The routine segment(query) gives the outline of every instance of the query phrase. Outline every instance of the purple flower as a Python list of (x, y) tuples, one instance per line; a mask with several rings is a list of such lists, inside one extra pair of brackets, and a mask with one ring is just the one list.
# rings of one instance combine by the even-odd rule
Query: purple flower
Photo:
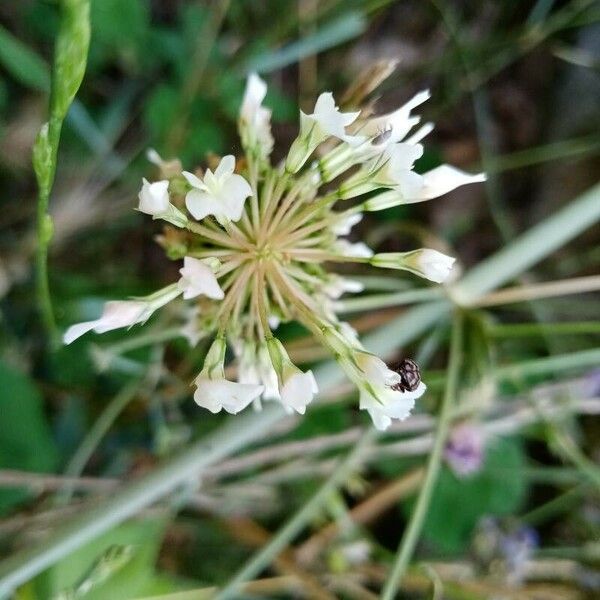
[(446, 462), (453, 472), (459, 477), (467, 477), (476, 473), (481, 467), (483, 461), (485, 444), (483, 431), (478, 424), (470, 422), (463, 422), (453, 428), (451, 432), (445, 448), (444, 455)]

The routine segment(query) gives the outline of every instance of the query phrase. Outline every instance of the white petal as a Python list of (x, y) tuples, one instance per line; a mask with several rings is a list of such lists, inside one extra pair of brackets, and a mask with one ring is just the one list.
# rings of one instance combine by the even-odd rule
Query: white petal
[(442, 165), (423, 174), (424, 186), (418, 197), (421, 199), (429, 199), (437, 197), (447, 193), (463, 185), (474, 183), (482, 182), (486, 180), (486, 175), (482, 173), (476, 174), (469, 174), (464, 172), (449, 165)]
[(390, 159), (388, 165), (388, 170), (391, 172), (399, 172), (411, 169), (415, 161), (419, 159), (423, 154), (425, 148), (420, 144), (399, 143), (394, 145), (390, 151)]
[(201, 260), (186, 256), (184, 259), (184, 266), (179, 271), (182, 276), (179, 282), (179, 286), (183, 293), (183, 299), (191, 299), (203, 294), (210, 298), (218, 300), (224, 298), (224, 293), (219, 284), (212, 269)]
[(267, 84), (254, 72), (249, 74), (247, 82), (240, 112), (242, 117), (246, 118), (248, 121), (252, 120), (256, 109), (262, 104), (267, 92)]
[(347, 235), (351, 232), (352, 227), (361, 221), (363, 217), (363, 213), (354, 213), (343, 218), (338, 221), (332, 226), (332, 230), (336, 235), (341, 236)]
[(63, 337), (64, 344), (69, 344), (86, 333), (93, 330), (97, 333), (104, 333), (118, 328), (127, 327), (146, 320), (152, 312), (148, 303), (141, 301), (109, 301), (104, 306), (102, 316), (98, 319), (73, 325), (68, 328)]
[(234, 173), (235, 165), (235, 157), (232, 155), (225, 155), (221, 160), (214, 173), (215, 177), (220, 180), (229, 176)]
[(145, 179), (143, 179), (143, 185), (138, 195), (139, 201), (138, 209), (144, 213), (152, 215), (159, 215), (167, 211), (170, 203), (168, 191), (169, 181), (165, 180), (150, 183)]
[(420, 118), (411, 116), (411, 110), (425, 101), (430, 97), (429, 91), (422, 91), (417, 94), (410, 100), (398, 109), (388, 114), (369, 119), (360, 129), (361, 134), (369, 136), (375, 136), (389, 130), (390, 134), (387, 142), (392, 144), (403, 139), (413, 126), (419, 122)]
[(324, 92), (318, 97), (313, 114), (307, 116), (315, 120), (324, 132), (328, 134), (344, 140), (345, 134), (345, 127), (351, 124), (358, 116), (361, 112), (347, 113), (341, 113), (335, 104), (335, 100), (330, 92)]
[(233, 382), (223, 379), (217, 379), (213, 380), (206, 378), (198, 378), (195, 382), (197, 389), (194, 394), (194, 400), (200, 406), (209, 410), (214, 413), (218, 412), (222, 409), (231, 414), (236, 414), (245, 408), (257, 398), (260, 396), (264, 389), (262, 385), (244, 384)]
[(281, 402), (286, 406), (292, 408), (300, 414), (304, 414), (307, 406), (312, 400), (314, 396), (318, 391), (318, 387), (312, 371), (307, 371), (306, 373), (298, 372), (287, 379), (281, 390)]
[(434, 127), (434, 123), (428, 122), (419, 128), (415, 133), (405, 140), (406, 143), (412, 144), (416, 144), (418, 143), (433, 131)]
[(98, 323), (98, 320), (84, 322), (76, 324), (69, 327), (63, 336), (63, 343), (67, 345), (71, 343), (86, 333), (94, 329), (94, 328)]
[(185, 203), (187, 208), (190, 213), (196, 220), (200, 220), (204, 218), (208, 215), (212, 215), (219, 216), (223, 214), (223, 210), (219, 202), (215, 200), (214, 196), (208, 193), (195, 189), (189, 191), (186, 195)]
[(252, 189), (247, 181), (241, 175), (233, 174), (224, 181), (223, 186), (220, 192), (220, 197), (224, 207), (223, 211), (227, 217), (233, 221), (237, 221), (241, 218), (245, 201), (248, 197), (252, 195)]
[(206, 186), (201, 179), (200, 179), (194, 174), (190, 172), (184, 171), (181, 173), (191, 186), (202, 191), (206, 191)]
[(448, 279), (456, 259), (432, 249), (422, 249), (417, 256), (417, 263), (422, 275), (428, 279), (437, 283), (442, 283)]
[(376, 429), (380, 431), (384, 431), (388, 429), (392, 422), (392, 420), (388, 417), (376, 409), (367, 409), (370, 416)]
[(423, 176), (413, 171), (408, 170), (398, 175), (397, 179), (398, 187), (403, 198), (407, 198), (414, 197), (420, 193), (424, 185)]
[(97, 324), (94, 328), (94, 332), (102, 333), (116, 329), (133, 325), (145, 321), (152, 314), (152, 309), (148, 303), (143, 301), (110, 301), (105, 304), (102, 316), (98, 319)]
[(373, 256), (373, 252), (364, 242), (351, 243), (346, 240), (342, 239), (336, 241), (334, 245), (336, 251), (346, 257), (369, 258)]

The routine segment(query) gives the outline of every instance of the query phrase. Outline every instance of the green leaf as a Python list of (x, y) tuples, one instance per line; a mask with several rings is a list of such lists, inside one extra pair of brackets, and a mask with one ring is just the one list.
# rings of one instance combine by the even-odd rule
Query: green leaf
[(481, 517), (488, 515), (508, 515), (519, 509), (526, 495), (527, 485), (523, 472), (525, 457), (521, 446), (516, 439), (501, 439), (490, 441), (482, 470), (470, 478), (458, 479), (448, 468), (444, 468), (441, 472), (423, 529), (423, 537), (444, 552), (458, 552), (466, 548), (474, 528)]
[(164, 517), (157, 515), (127, 522), (97, 538), (93, 541), (67, 557), (36, 578), (33, 583), (38, 598), (73, 598), (89, 600), (129, 600), (138, 596), (146, 587), (148, 581), (154, 577), (155, 564), (163, 537), (166, 521)]
[[(0, 362), (0, 404), (2, 417), (0, 421), (0, 468), (24, 470), (38, 472), (51, 472), (57, 467), (58, 453), (43, 412), (41, 396), (34, 384), (28, 377), (4, 363)], [(28, 492), (23, 489), (1, 488), (0, 493), (0, 513), (6, 512), (8, 508), (28, 498)]]
[(42, 91), (48, 91), (50, 84), (49, 69), (45, 62), (34, 52), (0, 25), (0, 64), (16, 79), (25, 86)]
[(360, 12), (349, 12), (348, 13), (321, 27), (316, 33), (304, 37), (278, 50), (261, 54), (249, 60), (246, 66), (247, 71), (271, 72), (295, 63), (304, 58), (314, 55), (348, 41), (362, 34), (366, 28), (367, 22)]
[(54, 71), (52, 81), (51, 104), (51, 116), (59, 120), (63, 120), (74, 97), (82, 81), (85, 70), (90, 37), (89, 0), (62, 0), (61, 7), (61, 22), (55, 50), (54, 65)]

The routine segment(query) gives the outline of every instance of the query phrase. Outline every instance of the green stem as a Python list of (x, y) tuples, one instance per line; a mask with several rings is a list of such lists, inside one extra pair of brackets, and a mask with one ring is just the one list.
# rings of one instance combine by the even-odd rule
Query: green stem
[(49, 107), (49, 120), (41, 128), (33, 147), (32, 160), (39, 190), (37, 208), (36, 289), (38, 307), (44, 327), (53, 345), (57, 343), (58, 335), (51, 298), (48, 274), (48, 249), (53, 233), (53, 222), (47, 210), (56, 172), (58, 149), (62, 125), (68, 110), (81, 83), (86, 65), (90, 34), (89, 9), (89, 0), (61, 0), (60, 25), (55, 48)]
[(243, 568), (239, 570), (223, 589), (215, 596), (215, 600), (223, 600), (236, 597), (242, 584), (260, 573), (304, 528), (322, 508), (324, 503), (344, 482), (360, 464), (361, 460), (364, 456), (366, 448), (375, 440), (377, 433), (374, 429), (370, 429), (362, 438), (342, 463), (336, 468), (332, 474), (312, 497), (273, 537)]
[(404, 305), (413, 303), (434, 300), (442, 297), (443, 291), (438, 288), (423, 288), (394, 293), (369, 295), (360, 297), (341, 300), (335, 303), (335, 307), (336, 313), (342, 314)]
[(580, 233), (593, 226), (600, 218), (600, 184), (596, 184), (578, 198), (540, 223), (534, 226), (499, 251), (472, 268), (458, 283), (451, 287), (453, 298), (469, 303), (525, 272), (529, 268), (561, 247)]
[(581, 321), (583, 322), (555, 323), (529, 323), (507, 324), (490, 325), (487, 330), (492, 337), (497, 338), (507, 338), (537, 336), (546, 334), (549, 335), (577, 335), (575, 334), (590, 335), (600, 333), (600, 321)]
[(412, 557), (424, 523), (441, 467), (443, 453), (451, 420), (452, 410), (457, 391), (463, 341), (462, 317), (461, 313), (455, 313), (451, 341), (447, 383), (443, 402), (438, 421), (438, 425), (423, 484), (417, 502), (402, 540), (391, 572), (382, 592), (381, 600), (393, 600)]
[(271, 405), (260, 413), (249, 412), (232, 420), (223, 428), (191, 445), (187, 450), (136, 481), (126, 486), (111, 497), (83, 511), (61, 527), (56, 528), (48, 539), (42, 544), (36, 544), (14, 554), (0, 565), (0, 598), (7, 597), (20, 585), (91, 540), (165, 496), (178, 487), (196, 479), (209, 465), (237, 451), (244, 446), (261, 438), (268, 429), (285, 415), (279, 406)]
[(65, 469), (65, 475), (71, 482), (58, 492), (56, 499), (58, 505), (65, 505), (71, 500), (74, 490), (74, 480), (80, 476), (92, 454), (117, 418), (133, 398), (141, 383), (141, 379), (136, 379), (123, 387), (107, 405), (84, 438)]

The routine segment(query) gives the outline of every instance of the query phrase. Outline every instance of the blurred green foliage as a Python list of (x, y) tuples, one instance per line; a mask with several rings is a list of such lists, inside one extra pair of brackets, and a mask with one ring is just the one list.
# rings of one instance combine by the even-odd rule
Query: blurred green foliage
[[(11, 365), (0, 361), (0, 403), (2, 416), (0, 420), (0, 468), (22, 470), (36, 472), (53, 472), (58, 466), (58, 452), (44, 414), (42, 397), (34, 382)], [(31, 496), (28, 492), (22, 489), (5, 488), (0, 488), (0, 515)]]

